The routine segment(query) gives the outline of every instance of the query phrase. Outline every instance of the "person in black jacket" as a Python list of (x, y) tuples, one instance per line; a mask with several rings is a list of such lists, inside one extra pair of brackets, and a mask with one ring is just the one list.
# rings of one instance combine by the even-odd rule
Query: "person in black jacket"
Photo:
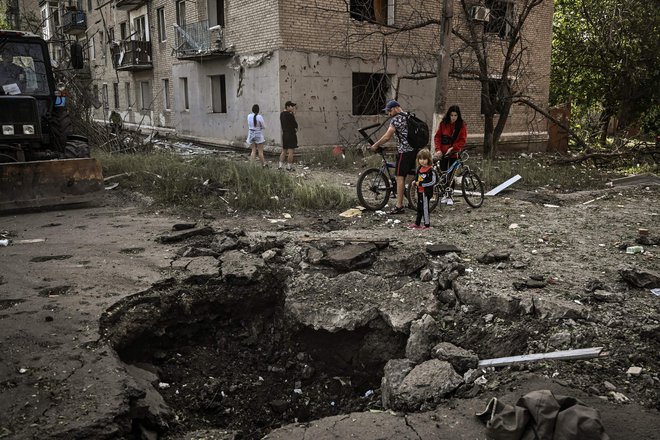
[(285, 104), (285, 111), (281, 112), (280, 117), (282, 132), (282, 151), (280, 155), (278, 169), (282, 169), (284, 164), (285, 157), (287, 157), (287, 171), (293, 171), (292, 167), (294, 155), (294, 149), (298, 148), (297, 133), (298, 125), (294, 114), (296, 110), (296, 104), (291, 101), (287, 101)]

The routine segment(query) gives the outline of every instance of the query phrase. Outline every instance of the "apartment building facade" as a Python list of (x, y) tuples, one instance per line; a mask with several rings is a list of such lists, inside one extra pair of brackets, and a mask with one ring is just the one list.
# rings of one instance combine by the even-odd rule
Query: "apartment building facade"
[[(259, 105), (267, 123), (266, 138), (269, 146), (281, 143), (279, 115), (286, 100), (297, 102), (300, 145), (334, 145), (358, 139), (357, 128), (385, 120), (380, 110), (388, 98), (396, 97), (405, 108), (431, 122), (436, 84), (434, 76), (440, 36), (437, 24), (397, 34), (396, 29), (441, 16), (442, 2), (418, 0), (326, 0), (322, 2), (305, 0), (79, 0), (74, 3), (64, 0), (39, 3), (60, 8), (59, 27), (64, 13), (85, 13), (86, 33), (72, 35), (85, 46), (93, 79), (92, 92), (99, 106), (94, 117), (106, 121), (113, 110), (121, 115), (126, 124), (172, 132), (189, 139), (236, 145), (243, 145), (246, 135), (246, 117), (254, 103)], [(514, 79), (536, 103), (548, 104), (553, 3), (548, 0), (535, 9), (526, 26), (525, 66)], [(450, 77), (448, 105), (459, 104), (469, 128), (469, 143), (480, 144), (483, 134), (482, 83), (465, 74), (467, 56), (458, 49), (462, 43), (452, 36), (453, 71), (461, 73)], [(542, 118), (522, 106), (513, 106), (501, 143), (528, 150), (544, 150), (548, 138)], [(490, 35), (493, 47), (493, 80), (497, 80), (498, 51), (506, 39), (506, 19), (513, 19), (519, 0), (475, 0), (468, 14), (490, 12), (479, 31)], [(466, 11), (454, 0), (454, 27), (466, 22)]]

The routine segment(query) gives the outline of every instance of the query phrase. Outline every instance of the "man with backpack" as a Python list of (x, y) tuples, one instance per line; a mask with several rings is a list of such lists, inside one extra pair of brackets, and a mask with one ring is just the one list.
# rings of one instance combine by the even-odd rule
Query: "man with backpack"
[[(404, 205), (405, 179), (408, 174), (416, 168), (416, 158), (417, 150), (428, 143), (428, 127), (426, 127), (426, 138), (422, 146), (422, 141), (414, 142), (418, 145), (411, 145), (410, 141), (409, 132), (410, 120), (414, 118), (413, 122), (419, 121), (425, 126), (427, 125), (412, 115), (405, 113), (399, 103), (391, 99), (383, 110), (391, 119), (390, 124), (387, 130), (381, 138), (371, 146), (372, 151), (377, 152), (381, 146), (387, 142), (396, 134), (397, 140), (396, 183), (397, 187), (396, 202), (396, 206), (389, 211), (389, 214), (399, 214), (404, 212)], [(413, 138), (423, 139), (423, 132), (420, 137), (417, 132)], [(422, 126), (420, 131), (424, 131)]]

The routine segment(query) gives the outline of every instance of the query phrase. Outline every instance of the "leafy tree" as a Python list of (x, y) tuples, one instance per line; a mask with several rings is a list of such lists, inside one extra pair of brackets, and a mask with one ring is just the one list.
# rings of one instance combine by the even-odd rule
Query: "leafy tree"
[(660, 0), (630, 0), (623, 2), (616, 0), (555, 0), (551, 87), (551, 103), (571, 102), (575, 113), (583, 115), (595, 111), (600, 113), (601, 142), (604, 143), (608, 124), (613, 115), (618, 119), (620, 128), (625, 128), (638, 121), (641, 115), (658, 115), (657, 107), (660, 88), (660, 13)]
[(8, 22), (7, 17), (8, 0), (0, 0), (0, 29), (11, 29), (10, 23)]

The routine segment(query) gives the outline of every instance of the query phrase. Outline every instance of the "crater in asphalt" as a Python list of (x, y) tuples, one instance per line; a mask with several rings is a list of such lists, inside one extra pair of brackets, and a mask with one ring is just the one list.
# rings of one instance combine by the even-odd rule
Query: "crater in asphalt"
[(272, 278), (259, 286), (181, 284), (171, 280), (117, 304), (104, 315), (101, 322), (102, 333), (126, 364), (154, 373), (151, 385), (160, 393), (177, 418), (158, 425), (157, 418), (133, 411), (133, 436), (138, 439), (144, 430), (170, 436), (203, 428), (226, 429), (239, 433), (240, 438), (260, 438), (272, 429), (285, 424), (381, 407), (380, 383), (385, 363), (392, 358), (404, 357), (406, 336), (395, 332), (379, 318), (353, 331), (316, 331), (285, 319), (283, 311), (283, 280)]

